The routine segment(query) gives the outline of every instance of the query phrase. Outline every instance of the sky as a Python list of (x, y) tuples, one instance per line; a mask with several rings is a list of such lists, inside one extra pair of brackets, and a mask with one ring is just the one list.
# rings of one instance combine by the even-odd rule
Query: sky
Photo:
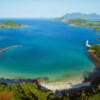
[(60, 17), (66, 14), (67, 13), (79, 12), (84, 13), (95, 13), (100, 14), (100, 0), (0, 0), (0, 18), (47, 18), (56, 17)]

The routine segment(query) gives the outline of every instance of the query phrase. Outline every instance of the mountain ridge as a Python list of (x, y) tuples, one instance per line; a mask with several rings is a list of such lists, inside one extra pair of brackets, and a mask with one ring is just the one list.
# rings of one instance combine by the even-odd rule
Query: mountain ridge
[(68, 13), (63, 16), (62, 17), (62, 18), (71, 19), (81, 18), (82, 19), (95, 19), (100, 20), (100, 15), (96, 13), (88, 13), (90, 14), (81, 13), (75, 12), (77, 13)]

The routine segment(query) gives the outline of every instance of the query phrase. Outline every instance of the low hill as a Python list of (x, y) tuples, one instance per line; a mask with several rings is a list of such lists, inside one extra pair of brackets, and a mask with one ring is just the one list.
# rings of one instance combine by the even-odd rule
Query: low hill
[(13, 21), (6, 21), (2, 23), (0, 23), (0, 28), (21, 28), (25, 27), (25, 25), (19, 24)]

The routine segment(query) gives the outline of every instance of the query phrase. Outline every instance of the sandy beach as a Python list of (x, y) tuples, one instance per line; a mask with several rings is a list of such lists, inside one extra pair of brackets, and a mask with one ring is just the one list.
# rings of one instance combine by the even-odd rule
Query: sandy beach
[(61, 90), (68, 89), (72, 88), (72, 85), (74, 85), (82, 83), (82, 80), (81, 80), (75, 79), (77, 80), (70, 80), (66, 81), (68, 80), (64, 81), (60, 81), (50, 82), (41, 82), (41, 86), (42, 86), (55, 92), (57, 90)]

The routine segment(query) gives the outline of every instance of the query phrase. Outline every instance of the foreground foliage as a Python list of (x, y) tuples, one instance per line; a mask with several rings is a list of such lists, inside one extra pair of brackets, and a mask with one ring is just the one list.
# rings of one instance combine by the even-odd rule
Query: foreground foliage
[[(72, 95), (68, 95), (68, 92), (67, 90), (63, 91), (62, 92), (61, 90), (62, 94), (61, 96), (55, 96), (55, 95), (52, 91), (48, 90), (42, 90), (38, 88), (40, 87), (37, 87), (37, 85), (33, 83), (23, 83), (19, 85), (14, 85), (0, 84), (0, 100), (100, 100), (100, 89), (96, 86), (92, 86), (88, 88), (85, 88), (80, 90), (76, 90), (76, 92), (71, 93), (69, 92)], [(73, 89), (72, 91), (74, 91)]]

